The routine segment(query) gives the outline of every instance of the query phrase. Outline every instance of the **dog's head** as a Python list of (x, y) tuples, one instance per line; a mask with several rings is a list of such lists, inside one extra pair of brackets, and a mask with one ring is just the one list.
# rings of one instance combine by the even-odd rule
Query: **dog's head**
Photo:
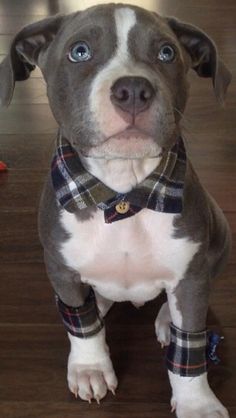
[(187, 73), (190, 68), (194, 69), (200, 77), (208, 77), (212, 79), (217, 98), (222, 102), (230, 79), (230, 73), (219, 59), (214, 43), (206, 34), (194, 26), (183, 23), (173, 18), (166, 18), (137, 7), (118, 4), (96, 6), (81, 12), (65, 16), (58, 15), (27, 26), (16, 36), (12, 44), (10, 53), (0, 65), (0, 95), (3, 105), (7, 105), (11, 100), (15, 81), (27, 79), (37, 64), (40, 68), (46, 81), (48, 97), (52, 111), (64, 135), (82, 155), (95, 158), (113, 159), (126, 158), (136, 159), (157, 157), (163, 148), (169, 148), (176, 139), (180, 117), (185, 107), (188, 87), (187, 80)]

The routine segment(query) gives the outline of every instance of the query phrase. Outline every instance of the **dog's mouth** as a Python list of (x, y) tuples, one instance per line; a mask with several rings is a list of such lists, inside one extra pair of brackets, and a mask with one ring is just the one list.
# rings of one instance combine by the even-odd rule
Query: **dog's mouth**
[(88, 157), (110, 159), (122, 158), (123, 159), (127, 158), (132, 159), (153, 158), (160, 157), (162, 153), (162, 148), (158, 145), (153, 136), (146, 132), (142, 130), (132, 126), (130, 126), (124, 130), (116, 133), (106, 138), (99, 144), (88, 149), (83, 152), (84, 156)]
[(117, 133), (107, 138), (107, 141), (112, 139), (123, 140), (131, 141), (140, 140), (150, 140), (152, 137), (147, 133), (143, 131), (132, 126), (130, 126), (124, 130)]

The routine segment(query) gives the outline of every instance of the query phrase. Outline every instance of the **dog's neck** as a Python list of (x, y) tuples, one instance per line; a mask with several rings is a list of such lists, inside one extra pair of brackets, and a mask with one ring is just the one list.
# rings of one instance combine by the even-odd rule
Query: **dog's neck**
[(126, 193), (130, 191), (143, 181), (147, 177), (151, 174), (159, 164), (162, 157), (151, 158), (135, 159), (112, 159), (108, 160), (104, 159), (99, 159), (87, 157), (80, 155), (81, 162), (86, 170), (98, 179), (107, 186), (113, 190), (119, 193)]

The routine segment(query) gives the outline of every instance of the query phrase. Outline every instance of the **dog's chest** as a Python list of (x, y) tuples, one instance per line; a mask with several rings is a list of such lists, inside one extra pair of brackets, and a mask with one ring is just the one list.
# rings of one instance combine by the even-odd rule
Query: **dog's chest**
[(115, 301), (131, 300), (136, 303), (142, 303), (155, 297), (164, 288), (174, 288), (178, 282), (183, 277), (189, 263), (198, 249), (199, 244), (184, 238), (178, 239), (174, 238), (173, 220), (175, 215), (156, 212), (148, 209), (144, 209), (136, 215), (110, 224), (104, 223), (104, 214), (100, 209), (88, 220), (81, 221), (72, 214), (65, 211), (61, 213), (61, 222), (65, 230), (69, 233), (69, 237), (61, 246), (61, 253), (67, 265), (80, 273), (82, 281), (90, 284), (103, 296)]

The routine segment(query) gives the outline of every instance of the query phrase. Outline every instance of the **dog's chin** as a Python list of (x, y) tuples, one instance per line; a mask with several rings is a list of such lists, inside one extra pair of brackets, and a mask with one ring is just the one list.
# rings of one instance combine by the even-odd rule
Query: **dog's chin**
[(100, 144), (84, 150), (82, 152), (85, 157), (108, 159), (136, 159), (153, 158), (160, 157), (162, 152), (162, 148), (158, 145), (152, 137), (142, 133), (131, 131), (125, 131), (110, 137), (105, 140)]

